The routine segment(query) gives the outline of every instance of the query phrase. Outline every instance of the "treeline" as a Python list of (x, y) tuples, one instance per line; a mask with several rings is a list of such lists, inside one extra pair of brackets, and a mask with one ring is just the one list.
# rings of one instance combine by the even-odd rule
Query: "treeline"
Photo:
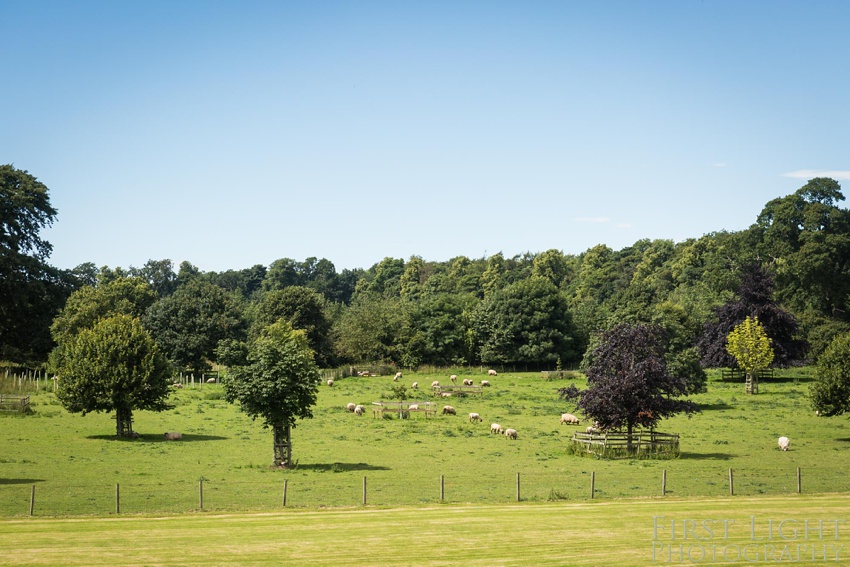
[(777, 323), (765, 327), (785, 354), (776, 361), (786, 365), (803, 358), (815, 359), (837, 333), (850, 330), (850, 213), (837, 205), (845, 199), (837, 181), (817, 177), (791, 195), (769, 201), (748, 229), (738, 232), (721, 231), (677, 243), (669, 240), (640, 240), (618, 251), (601, 244), (575, 256), (554, 249), (506, 258), (501, 253), (475, 259), (460, 256), (444, 262), (388, 257), (367, 269), (337, 271), (329, 259), (279, 259), (267, 266), (205, 273), (187, 261), (175, 267), (170, 260), (151, 260), (141, 267), (113, 268), (85, 264), (56, 276), (60, 293), (40, 310), (57, 317), (43, 317), (32, 334), (42, 337), (27, 350), (4, 343), (5, 356), (16, 353), (44, 361), (58, 337), (93, 318), (118, 311), (138, 317), (168, 357), (182, 368), (200, 370), (238, 355), (261, 329), (282, 318), (306, 332), (320, 366), (329, 367), (352, 363), (379, 362), (402, 367), (480, 365), (527, 369), (569, 367), (579, 364), (597, 332), (620, 322), (653, 323), (664, 329), (670, 364), (677, 368), (724, 365), (722, 343), (733, 319), (768, 313)]

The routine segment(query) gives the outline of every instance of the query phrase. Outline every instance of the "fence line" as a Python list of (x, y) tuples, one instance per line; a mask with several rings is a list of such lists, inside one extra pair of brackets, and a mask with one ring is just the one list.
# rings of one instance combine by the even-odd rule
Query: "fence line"
[[(468, 474), (459, 474), (400, 478), (381, 474), (344, 474), (333, 478), (287, 477), (272, 481), (213, 481), (203, 478), (194, 483), (185, 481), (161, 483), (128, 483), (101, 485), (69, 485), (50, 483), (27, 485), (0, 485), (0, 516), (37, 515), (67, 515), (180, 512), (195, 511), (240, 511), (276, 509), (282, 507), (356, 506), (361, 505), (388, 506), (435, 504), (443, 502), (466, 503), (504, 503), (512, 501), (540, 501), (659, 497), (692, 495), (680, 487), (700, 484), (714, 488), (710, 492), (698, 491), (701, 496), (745, 496), (761, 494), (801, 494), (803, 475), (813, 487), (829, 480), (828, 490), (807, 489), (807, 493), (830, 492), (850, 492), (850, 485), (840, 467), (812, 467), (783, 471), (744, 469), (715, 469), (697, 480), (691, 472), (679, 477), (668, 469), (645, 471), (652, 474), (636, 475), (628, 479), (613, 477), (595, 470), (566, 474), (530, 473), (518, 471), (482, 477)], [(770, 486), (765, 482), (770, 479), (779, 479), (778, 483)]]

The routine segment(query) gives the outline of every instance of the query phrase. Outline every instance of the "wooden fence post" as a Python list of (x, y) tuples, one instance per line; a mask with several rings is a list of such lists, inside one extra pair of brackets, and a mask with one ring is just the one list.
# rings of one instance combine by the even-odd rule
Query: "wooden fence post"
[(521, 502), (520, 481), (520, 474), (518, 471), (516, 474), (516, 498), (517, 502)]
[(365, 506), (367, 503), (367, 481), (366, 476), (363, 477), (362, 490), (362, 504)]
[(202, 511), (203, 509), (203, 479), (199, 480), (199, 507)]
[(287, 489), (288, 479), (285, 479), (284, 482), (282, 503), (283, 507), (286, 507), (287, 493)]
[(31, 487), (31, 495), (29, 509), (29, 516), (33, 516), (34, 511), (35, 493), (36, 488), (34, 484)]
[(595, 471), (592, 471), (591, 473), (590, 494), (590, 498), (593, 499), (595, 494)]
[(667, 472), (665, 468), (662, 471), (662, 496), (666, 495), (667, 476)]
[(440, 501), (443, 502), (444, 500), (445, 493), (444, 476), (442, 473), (440, 476)]
[(734, 496), (734, 487), (733, 470), (731, 467), (728, 474), (729, 476), (729, 486), (730, 496)]
[(116, 482), (115, 497), (116, 505), (115, 512), (116, 514), (120, 514), (120, 485)]
[(797, 467), (796, 471), (797, 481), (797, 494), (801, 494), (802, 489), (801, 480), (801, 468)]

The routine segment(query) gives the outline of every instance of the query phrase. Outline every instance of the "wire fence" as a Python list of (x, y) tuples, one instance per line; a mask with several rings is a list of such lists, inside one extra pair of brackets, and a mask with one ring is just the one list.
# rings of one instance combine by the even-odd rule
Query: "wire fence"
[(402, 478), (385, 471), (346, 471), (307, 475), (291, 471), (270, 475), (268, 479), (246, 482), (206, 479), (153, 482), (128, 482), (87, 485), (35, 482), (0, 483), (0, 514), (7, 516), (35, 515), (42, 516), (172, 513), (199, 511), (260, 511), (292, 507), (411, 506), (441, 504), (483, 503), (494, 504), (521, 501), (583, 501), (598, 499), (665, 497), (712, 497), (850, 492), (850, 476), (840, 467), (809, 466), (795, 469), (706, 469), (699, 474), (679, 474), (661, 467), (633, 470), (627, 475), (590, 471), (572, 474), (506, 472), (497, 474), (406, 475)]

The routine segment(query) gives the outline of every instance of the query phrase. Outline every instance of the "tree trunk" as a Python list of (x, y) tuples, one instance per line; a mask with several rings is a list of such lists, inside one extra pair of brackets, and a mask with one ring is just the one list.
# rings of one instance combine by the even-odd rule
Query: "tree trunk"
[(125, 408), (116, 408), (116, 436), (120, 438), (127, 437), (135, 437), (132, 427), (132, 410)]
[(291, 446), (291, 431), (289, 426), (278, 425), (273, 426), (274, 442), (274, 466), (286, 468), (290, 468), (292, 455)]

